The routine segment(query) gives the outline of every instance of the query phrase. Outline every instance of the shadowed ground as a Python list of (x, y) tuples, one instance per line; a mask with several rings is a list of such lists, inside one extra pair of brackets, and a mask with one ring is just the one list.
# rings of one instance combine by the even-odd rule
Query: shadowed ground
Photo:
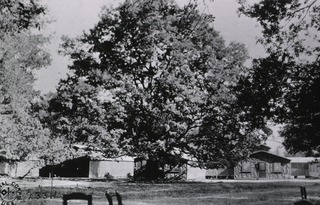
[[(116, 190), (123, 195), (123, 203), (126, 205), (158, 205), (162, 204), (175, 205), (193, 204), (202, 205), (220, 205), (224, 204), (263, 205), (277, 204), (278, 205), (293, 204), (301, 199), (300, 190), (300, 186), (305, 186), (307, 191), (308, 200), (312, 201), (315, 204), (320, 204), (320, 180), (303, 179), (279, 181), (268, 181), (256, 180), (252, 181), (244, 180), (223, 180), (206, 180), (206, 182), (167, 183), (158, 184), (146, 183), (132, 183), (124, 181), (90, 181), (86, 179), (81, 180), (77, 179), (53, 180), (53, 187), (50, 188), (52, 181), (47, 179), (43, 180), (39, 179), (35, 180), (22, 180), (2, 179), (0, 182), (6, 181), (9, 182), (15, 181), (20, 187), (22, 191), (21, 200), (16, 202), (16, 204), (30, 205), (45, 204), (51, 205), (62, 204), (62, 195), (73, 192), (81, 192), (93, 195), (93, 204), (108, 204), (105, 195), (105, 191), (111, 192)], [(87, 204), (80, 201), (74, 201), (68, 204)], [(52, 197), (50, 200), (50, 193)]]

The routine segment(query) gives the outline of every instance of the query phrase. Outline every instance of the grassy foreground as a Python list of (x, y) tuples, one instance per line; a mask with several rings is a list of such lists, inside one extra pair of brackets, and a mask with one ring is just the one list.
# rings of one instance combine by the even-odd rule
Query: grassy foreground
[[(73, 186), (53, 187), (52, 191), (49, 187), (42, 187), (30, 188), (26, 187), (22, 188), (22, 194), (21, 199), (14, 204), (29, 205), (47, 204), (50, 205), (62, 204), (62, 195), (67, 193), (76, 192), (81, 192), (93, 195), (93, 204), (108, 204), (104, 195), (106, 191), (112, 191), (117, 190), (123, 197), (123, 203), (126, 205), (134, 204), (139, 205), (158, 205), (162, 204), (167, 205), (185, 205), (189, 204), (196, 205), (224, 205), (228, 204), (245, 205), (289, 205), (301, 199), (300, 192), (300, 186), (305, 186), (307, 191), (308, 198), (316, 204), (320, 204), (320, 182), (299, 182), (293, 181), (285, 182), (281, 181), (277, 182), (235, 182), (220, 182), (198, 183), (193, 182), (179, 183), (165, 183), (161, 184), (141, 183), (133, 183), (117, 181), (112, 182), (94, 183), (88, 186), (81, 186), (81, 181), (79, 186)], [(68, 204), (87, 204), (84, 202), (76, 201)], [(50, 199), (50, 192), (54, 197)]]

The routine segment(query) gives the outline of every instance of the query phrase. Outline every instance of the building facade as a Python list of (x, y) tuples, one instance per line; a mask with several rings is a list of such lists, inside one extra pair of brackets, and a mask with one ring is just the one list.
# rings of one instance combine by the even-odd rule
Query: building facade
[(290, 178), (291, 174), (291, 170), (290, 159), (271, 153), (265, 150), (261, 150), (253, 153), (249, 156), (249, 158), (239, 162), (233, 167), (224, 168), (212, 169), (207, 170), (206, 177), (208, 179), (281, 179)]
[(40, 177), (49, 177), (51, 176), (56, 177), (75, 177), (100, 179), (105, 178), (125, 178), (129, 176), (129, 175), (133, 176), (134, 168), (134, 160), (128, 157), (118, 158), (96, 158), (85, 156), (87, 157), (81, 157), (74, 159), (65, 161), (59, 164), (55, 165), (48, 165), (40, 169)]
[(290, 159), (270, 153), (266, 151), (257, 151), (251, 154), (249, 158), (238, 163), (234, 168), (234, 178), (237, 179), (285, 179), (291, 177), (291, 170)]
[(31, 160), (27, 161), (22, 161), (4, 162), (0, 162), (0, 175), (2, 176), (6, 176), (14, 178), (25, 177), (30, 177), (34, 178), (35, 177), (39, 177), (39, 164), (40, 164), (38, 160)]

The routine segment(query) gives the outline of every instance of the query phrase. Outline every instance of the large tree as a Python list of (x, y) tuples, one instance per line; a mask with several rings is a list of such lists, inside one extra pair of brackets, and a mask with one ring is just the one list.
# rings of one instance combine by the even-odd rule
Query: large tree
[[(238, 1), (241, 3), (240, 12), (248, 16), (257, 20), (261, 25), (263, 37), (258, 41), (265, 46), (267, 55), (265, 58), (256, 59), (253, 64), (253, 72), (247, 78), (243, 80), (241, 88), (243, 92), (241, 100), (246, 110), (250, 110), (251, 120), (256, 122), (257, 125), (263, 125), (269, 120), (285, 125), (281, 133), (284, 138), (284, 144), (289, 152), (294, 153), (301, 151), (311, 155), (320, 151), (320, 93), (319, 91), (320, 79), (319, 59), (320, 55), (320, 40), (318, 35), (320, 28), (320, 6), (317, 0), (308, 1), (288, 0), (284, 1), (270, 0), (262, 0), (253, 4), (251, 1)], [(254, 102), (247, 99), (255, 99)]]
[(50, 125), (56, 136), (63, 136), (71, 143), (82, 143), (103, 151), (106, 155), (125, 154), (161, 160), (172, 154), (180, 156), (186, 154), (198, 160), (199, 163), (214, 162), (221, 165), (227, 165), (245, 157), (258, 145), (265, 136), (263, 129), (252, 129), (252, 124), (246, 122), (244, 112), (237, 106), (237, 92), (234, 88), (241, 76), (247, 73), (243, 64), (247, 57), (247, 51), (242, 44), (233, 42), (226, 46), (224, 40), (213, 27), (214, 16), (199, 12), (197, 4), (191, 3), (181, 7), (171, 0), (155, 0), (132, 1), (128, 0), (115, 9), (104, 8), (99, 21), (90, 31), (77, 39), (65, 39), (63, 52), (73, 60), (73, 64), (69, 67), (71, 73), (68, 78), (60, 82), (56, 95), (49, 101)]
[(10, 1), (4, 0), (0, 2), (0, 120), (1, 124), (0, 131), (0, 156), (1, 160), (24, 160), (32, 158), (42, 158), (50, 147), (49, 130), (43, 127), (33, 109), (33, 105), (39, 97), (39, 93), (33, 89), (35, 79), (33, 71), (39, 69), (49, 64), (50, 60), (49, 55), (43, 48), (49, 39), (39, 34), (33, 34), (30, 30), (36, 28), (40, 28), (42, 22), (40, 18), (45, 9), (34, 1), (23, 0), (18, 0)]

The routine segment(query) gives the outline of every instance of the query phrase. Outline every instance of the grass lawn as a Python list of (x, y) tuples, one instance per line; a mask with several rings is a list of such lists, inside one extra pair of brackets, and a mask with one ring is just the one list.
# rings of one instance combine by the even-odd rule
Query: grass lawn
[[(124, 205), (136, 204), (137, 205), (158, 205), (162, 204), (167, 205), (185, 205), (189, 204), (196, 205), (226, 205), (230, 204), (241, 205), (283, 205), (292, 204), (301, 199), (300, 192), (300, 186), (305, 186), (307, 191), (308, 198), (316, 204), (320, 204), (320, 181), (299, 182), (295, 181), (283, 182), (285, 181), (262, 183), (264, 182), (226, 182), (198, 183), (194, 182), (153, 184), (149, 183), (131, 183), (122, 181), (102, 182), (98, 183), (92, 182), (87, 183), (86, 186), (81, 186), (81, 180), (77, 186), (69, 186), (53, 187), (51, 194), (55, 196), (50, 200), (50, 187), (31, 187), (26, 186), (22, 187), (22, 200), (16, 202), (16, 204), (29, 205), (47, 204), (50, 205), (62, 204), (62, 195), (67, 193), (76, 192), (81, 192), (93, 195), (93, 204), (108, 204), (104, 195), (106, 191), (112, 191), (117, 190), (123, 197), (123, 201)], [(75, 201), (68, 204), (87, 204), (79, 201)]]

